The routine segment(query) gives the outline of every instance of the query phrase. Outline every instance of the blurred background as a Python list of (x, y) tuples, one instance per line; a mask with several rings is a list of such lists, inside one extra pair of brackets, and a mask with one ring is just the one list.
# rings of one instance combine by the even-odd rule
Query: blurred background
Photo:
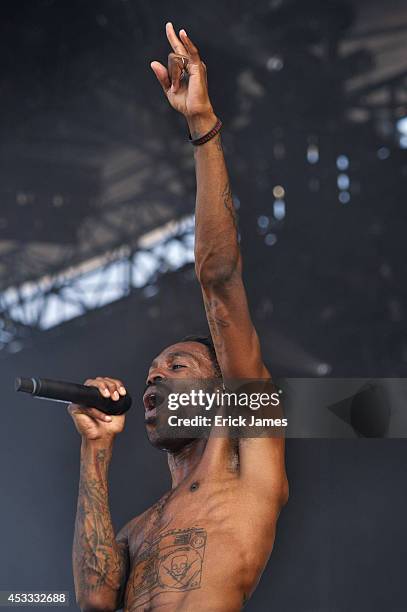
[[(3, 1), (1, 6), (0, 229), (0, 380), (2, 388), (1, 466), (2, 477), (0, 589), (69, 589), (74, 604), (70, 557), (77, 489), (79, 439), (63, 407), (14, 395), (14, 376), (39, 376), (76, 381), (99, 375), (123, 378), (136, 400), (123, 435), (118, 439), (111, 474), (111, 510), (117, 528), (154, 502), (169, 486), (165, 456), (149, 447), (144, 431), (140, 398), (149, 361), (166, 345), (188, 334), (207, 330), (193, 265), (194, 164), (184, 119), (171, 110), (149, 66), (151, 59), (165, 62), (169, 50), (164, 31), (166, 20), (188, 30), (208, 68), (210, 92), (215, 110), (224, 122), (223, 139), (240, 225), (245, 277), (253, 317), (261, 338), (265, 359), (276, 376), (404, 377), (407, 367), (405, 257), (407, 157), (407, 4), (401, 0), (241, 0), (198, 3), (133, 0), (37, 0)], [(405, 444), (402, 440), (289, 440), (286, 451), (292, 498), (281, 517), (275, 551), (247, 610), (290, 612), (401, 612), (407, 608), (404, 576), (406, 541)]]

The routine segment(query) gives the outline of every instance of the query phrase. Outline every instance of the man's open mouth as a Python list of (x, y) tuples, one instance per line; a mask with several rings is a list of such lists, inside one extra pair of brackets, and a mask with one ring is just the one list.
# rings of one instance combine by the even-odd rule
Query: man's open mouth
[(162, 393), (158, 392), (158, 390), (152, 387), (147, 389), (143, 397), (143, 401), (145, 410), (145, 423), (151, 423), (155, 421), (157, 416), (157, 409), (162, 402), (164, 398)]

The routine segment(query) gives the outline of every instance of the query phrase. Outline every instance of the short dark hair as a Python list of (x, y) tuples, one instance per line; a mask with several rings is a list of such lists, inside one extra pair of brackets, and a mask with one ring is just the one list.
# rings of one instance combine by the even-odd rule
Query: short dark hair
[(217, 357), (214, 344), (211, 335), (190, 334), (182, 338), (181, 342), (197, 342), (202, 344), (207, 347), (210, 357), (216, 373), (216, 377), (222, 377), (221, 370)]

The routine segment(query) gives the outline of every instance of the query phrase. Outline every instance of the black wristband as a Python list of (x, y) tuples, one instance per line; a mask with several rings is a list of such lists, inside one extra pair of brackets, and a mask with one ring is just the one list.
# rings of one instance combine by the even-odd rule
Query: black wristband
[(222, 127), (222, 123), (220, 119), (218, 118), (215, 125), (209, 132), (202, 136), (198, 138), (194, 139), (193, 140), (190, 133), (189, 136), (189, 140), (194, 146), (198, 146), (204, 144), (210, 140), (219, 133)]

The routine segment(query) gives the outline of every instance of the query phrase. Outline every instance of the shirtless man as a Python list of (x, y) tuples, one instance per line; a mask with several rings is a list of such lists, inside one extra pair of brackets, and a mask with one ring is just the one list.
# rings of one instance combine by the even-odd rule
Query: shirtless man
[[(151, 404), (151, 397), (162, 380), (212, 378), (221, 375), (224, 379), (269, 379), (270, 375), (262, 360), (258, 337), (251, 320), (242, 279), (236, 219), (219, 133), (204, 144), (194, 147), (197, 184), (196, 217), (196, 272), (201, 288), (214, 348), (198, 339), (178, 342), (162, 351), (153, 361), (149, 370), (144, 398), (147, 432), (152, 445), (167, 451), (173, 488), (143, 514), (130, 521), (115, 537), (109, 512), (107, 475), (115, 437), (124, 427), (125, 415), (108, 417), (97, 410), (71, 405), (69, 410), (82, 437), (80, 485), (73, 551), (73, 562), (77, 602), (83, 611), (111, 611), (124, 607), (125, 611), (196, 612), (232, 612), (241, 610), (255, 588), (272, 550), (278, 516), (288, 497), (288, 488), (284, 463), (284, 439), (271, 437), (249, 438), (234, 441), (224, 437), (212, 437), (185, 442), (161, 440), (156, 427), (156, 409)], [(210, 131), (218, 121), (208, 95), (206, 69), (195, 46), (184, 30), (176, 34), (172, 24), (166, 24), (166, 34), (173, 51), (169, 56), (168, 69), (155, 60), (151, 66), (171, 106), (186, 117), (192, 139), (196, 139)], [(85, 384), (97, 386), (102, 394), (115, 400), (126, 393), (123, 383), (115, 379), (98, 377)]]

